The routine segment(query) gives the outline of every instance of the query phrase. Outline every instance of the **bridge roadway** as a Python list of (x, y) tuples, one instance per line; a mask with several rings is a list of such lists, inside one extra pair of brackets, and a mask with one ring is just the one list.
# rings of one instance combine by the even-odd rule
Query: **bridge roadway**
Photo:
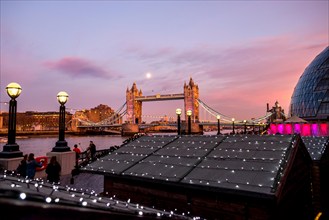
[(135, 98), (136, 101), (160, 101), (171, 100), (184, 99), (184, 95), (183, 93), (181, 94), (166, 94), (162, 95), (160, 94), (149, 96), (140, 96)]

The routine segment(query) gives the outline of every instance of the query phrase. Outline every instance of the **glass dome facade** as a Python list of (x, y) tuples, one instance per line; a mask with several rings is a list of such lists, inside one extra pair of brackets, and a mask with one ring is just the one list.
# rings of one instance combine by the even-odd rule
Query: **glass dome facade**
[(314, 60), (310, 63), (301, 76), (295, 88), (291, 98), (290, 107), (289, 111), (291, 115), (295, 115), (306, 120), (311, 121), (329, 121), (329, 47), (326, 47), (321, 53), (316, 56)]

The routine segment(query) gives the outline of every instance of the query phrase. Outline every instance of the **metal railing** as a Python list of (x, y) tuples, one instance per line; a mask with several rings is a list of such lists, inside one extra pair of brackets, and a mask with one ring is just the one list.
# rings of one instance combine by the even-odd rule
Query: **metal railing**
[(107, 155), (111, 152), (112, 152), (120, 147), (121, 146), (111, 146), (111, 147), (107, 149), (97, 150), (94, 156), (94, 158), (91, 157), (91, 152), (88, 150), (84, 151), (80, 154), (79, 155), (76, 161), (76, 168), (84, 167), (85, 166), (89, 163), (102, 157)]

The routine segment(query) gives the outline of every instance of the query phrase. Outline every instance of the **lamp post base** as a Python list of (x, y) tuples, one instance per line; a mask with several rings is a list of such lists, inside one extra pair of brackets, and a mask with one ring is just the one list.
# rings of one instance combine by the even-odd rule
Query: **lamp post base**
[(67, 145), (67, 142), (65, 141), (57, 141), (55, 147), (52, 148), (52, 152), (63, 152), (70, 151), (70, 149)]
[(19, 149), (19, 145), (15, 143), (16, 144), (7, 144), (3, 146), (3, 150), (4, 151), (0, 152), (0, 158), (8, 158), (23, 157), (23, 151), (22, 153)]

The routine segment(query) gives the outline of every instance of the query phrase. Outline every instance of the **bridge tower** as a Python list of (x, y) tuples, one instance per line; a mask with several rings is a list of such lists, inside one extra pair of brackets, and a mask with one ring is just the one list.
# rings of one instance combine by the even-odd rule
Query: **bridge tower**
[(280, 105), (278, 101), (276, 101), (275, 104), (276, 105), (271, 108), (273, 109), (269, 109), (269, 105), (267, 102), (267, 112), (273, 113), (272, 114), (268, 119), (268, 123), (281, 123), (286, 120), (286, 119), (285, 115), (284, 110)]
[(142, 91), (137, 89), (136, 83), (134, 81), (132, 88), (129, 90), (127, 87), (126, 93), (127, 113), (127, 117), (128, 123), (133, 124), (138, 124), (142, 122), (142, 101), (135, 100), (137, 99), (135, 98), (142, 96)]
[(196, 85), (191, 77), (190, 80), (188, 84), (184, 83), (184, 103), (185, 113), (185, 117), (187, 120), (187, 116), (186, 114), (187, 110), (191, 110), (192, 111), (191, 120), (194, 122), (199, 122), (199, 105), (197, 101), (197, 100), (199, 97), (199, 89), (197, 83)]

